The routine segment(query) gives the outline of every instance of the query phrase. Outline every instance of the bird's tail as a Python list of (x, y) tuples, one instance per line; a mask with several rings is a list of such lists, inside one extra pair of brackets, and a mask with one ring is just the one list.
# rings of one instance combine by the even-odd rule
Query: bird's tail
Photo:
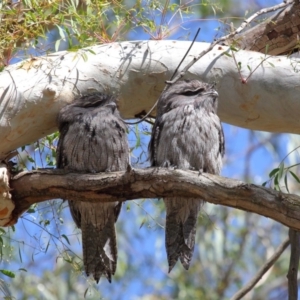
[(116, 211), (116, 207), (121, 206), (121, 202), (116, 205), (116, 203), (89, 203), (85, 202), (82, 209), (81, 218), (82, 241), (83, 249), (83, 258), (86, 274), (88, 275), (92, 274), (98, 284), (100, 277), (104, 275), (111, 283), (111, 277), (115, 274), (117, 263), (117, 243), (116, 238), (115, 223), (117, 219)]
[(188, 270), (194, 249), (195, 241), (197, 217), (203, 201), (198, 199), (180, 198), (164, 198), (167, 213), (166, 218), (166, 236), (165, 240), (169, 269), (169, 273), (173, 268), (179, 258), (186, 271)]

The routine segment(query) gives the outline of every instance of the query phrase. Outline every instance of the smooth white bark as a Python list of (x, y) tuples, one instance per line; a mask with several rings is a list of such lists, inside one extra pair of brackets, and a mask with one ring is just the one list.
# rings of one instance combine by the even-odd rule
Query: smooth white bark
[[(169, 79), (190, 45), (190, 42), (176, 41), (134, 41), (96, 46), (76, 52), (58, 52), (45, 57), (33, 58), (7, 68), (0, 75), (0, 158), (10, 151), (56, 130), (55, 122), (57, 113), (62, 106), (71, 101), (75, 95), (88, 93), (96, 90), (119, 95), (121, 115), (125, 118), (131, 118), (143, 111), (148, 111), (158, 97), (164, 86), (164, 81)], [(232, 55), (228, 47), (216, 46), (213, 50), (203, 57), (191, 68), (184, 78), (198, 78), (205, 81), (216, 82), (219, 95), (219, 115), (224, 122), (251, 129), (278, 132), (300, 133), (300, 122), (298, 116), (300, 109), (300, 74), (299, 59), (283, 57), (270, 57), (266, 60), (264, 54), (248, 51), (239, 51), (235, 53), (235, 60), (225, 53)], [(192, 60), (195, 56), (208, 47), (207, 43), (195, 43), (183, 66)], [(241, 64), (241, 74), (244, 79), (254, 70), (246, 85), (242, 83), (236, 62)]]

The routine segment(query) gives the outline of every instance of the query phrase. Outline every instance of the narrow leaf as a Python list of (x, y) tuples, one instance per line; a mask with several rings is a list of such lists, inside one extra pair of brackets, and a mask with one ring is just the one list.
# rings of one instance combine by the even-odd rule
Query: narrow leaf
[(19, 246), (19, 255), (21, 263), (22, 263), (22, 256), (21, 251)]
[(88, 290), (89, 290), (89, 286), (85, 291), (84, 294), (84, 298), (86, 298)]
[(12, 272), (8, 270), (2, 269), (1, 268), (0, 272), (5, 275), (11, 278), (15, 278), (15, 274)]
[(64, 31), (60, 26), (56, 25), (57, 29), (58, 29), (59, 35), (61, 38), (61, 39), (65, 39), (65, 32)]
[(62, 234), (62, 237), (66, 240), (69, 245), (70, 245), (70, 243), (68, 237), (64, 234)]
[(50, 241), (49, 239), (46, 247), (45, 252), (46, 253), (47, 253), (50, 243)]
[(272, 178), (279, 170), (279, 168), (277, 168), (273, 169), (269, 174), (269, 177)]
[(224, 52), (223, 54), (229, 57), (231, 57), (233, 56), (228, 53), (228, 52)]
[(278, 176), (279, 180), (282, 178), (284, 170), (284, 163), (280, 163), (279, 168)]
[(19, 271), (23, 271), (26, 272), (28, 271), (24, 268), (19, 268)]
[(54, 46), (56, 52), (60, 51), (59, 50), (59, 48), (61, 40), (57, 39), (59, 40), (56, 40), (55, 44), (55, 48)]
[(279, 182), (278, 173), (277, 173), (274, 178), (274, 184), (276, 189), (279, 190), (276, 188), (279, 188)]
[(300, 183), (300, 179), (299, 178), (294, 172), (290, 171), (289, 170), (290, 173), (298, 183)]
[(288, 193), (290, 193), (288, 187), (287, 174), (287, 172), (284, 177), (284, 181), (286, 189), (287, 189)]

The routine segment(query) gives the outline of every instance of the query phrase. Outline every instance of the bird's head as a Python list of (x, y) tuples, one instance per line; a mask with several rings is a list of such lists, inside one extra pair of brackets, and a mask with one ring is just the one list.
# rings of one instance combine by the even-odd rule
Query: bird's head
[(216, 85), (202, 82), (198, 80), (182, 80), (175, 83), (164, 92), (162, 93), (158, 102), (158, 115), (162, 114), (174, 108), (182, 106), (189, 104), (193, 104), (197, 107), (203, 106), (210, 107), (216, 111), (217, 109), (217, 102), (218, 94), (214, 87)]
[(88, 94), (77, 98), (71, 103), (62, 108), (59, 113), (57, 119), (58, 126), (61, 131), (62, 126), (63, 127), (69, 124), (82, 118), (85, 114), (96, 113), (100, 111), (105, 114), (110, 113), (118, 115), (116, 100), (115, 96), (104, 94), (100, 92), (97, 92), (92, 94)]

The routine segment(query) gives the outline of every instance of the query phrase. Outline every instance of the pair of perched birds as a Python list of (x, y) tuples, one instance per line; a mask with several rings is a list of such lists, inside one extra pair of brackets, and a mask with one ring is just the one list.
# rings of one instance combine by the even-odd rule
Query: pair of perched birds
[[(153, 167), (173, 167), (181, 169), (188, 169), (215, 174), (220, 174), (224, 152), (224, 136), (221, 122), (217, 115), (218, 95), (212, 85), (195, 80), (185, 80), (176, 82), (162, 93), (158, 101), (156, 122), (153, 127), (149, 149), (150, 160)], [(77, 99), (72, 103), (62, 108), (58, 116), (58, 124), (60, 135), (57, 150), (57, 167), (74, 171), (83, 171), (93, 173), (111, 171), (125, 171), (129, 163), (129, 151), (126, 125), (120, 116), (114, 97), (100, 93), (95, 93)], [(111, 276), (116, 272), (117, 256), (117, 247), (115, 225), (123, 202), (94, 203), (69, 200), (70, 211), (75, 223), (82, 231), (83, 258), (86, 275), (92, 274), (97, 283), (103, 274), (111, 283)], [(197, 217), (202, 203), (201, 199), (195, 199), (179, 197), (164, 198), (166, 210), (166, 248), (170, 273), (179, 258), (185, 269), (189, 268), (194, 249)]]

